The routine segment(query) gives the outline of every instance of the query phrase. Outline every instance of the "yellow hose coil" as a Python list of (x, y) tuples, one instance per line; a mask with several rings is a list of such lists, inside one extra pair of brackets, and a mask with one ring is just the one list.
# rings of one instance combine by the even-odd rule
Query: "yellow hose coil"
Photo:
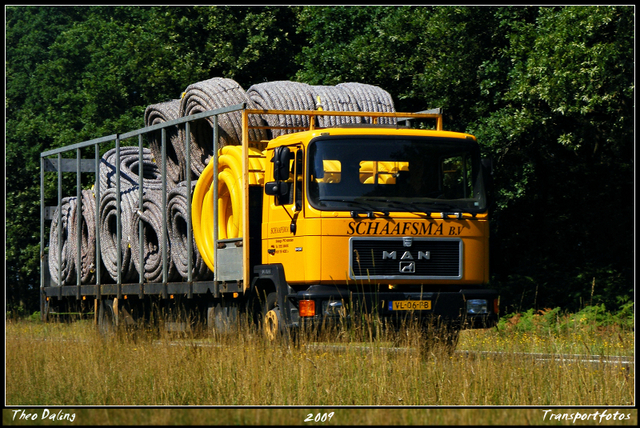
[[(218, 239), (229, 239), (242, 237), (242, 229), (243, 186), (242, 181), (242, 148), (238, 146), (225, 146), (218, 151)], [(191, 208), (193, 232), (197, 247), (203, 259), (209, 268), (214, 271), (214, 258), (213, 225), (214, 221), (213, 206), (213, 162), (210, 161), (199, 177), (194, 190)], [(255, 148), (249, 148), (249, 185), (264, 185), (264, 154)], [(257, 169), (261, 172), (251, 172)]]

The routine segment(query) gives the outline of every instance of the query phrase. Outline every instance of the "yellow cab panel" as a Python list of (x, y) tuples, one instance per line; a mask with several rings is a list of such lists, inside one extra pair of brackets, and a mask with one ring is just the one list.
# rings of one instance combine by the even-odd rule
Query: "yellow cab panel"
[(274, 155), (279, 148), (287, 147), (288, 174), (281, 185), (283, 196), (266, 196), (263, 211), (263, 262), (281, 263), (285, 266), (287, 281), (293, 284), (341, 283), (367, 280), (399, 283), (482, 284), (488, 281), (488, 222), (475, 138), (467, 134), (449, 132), (385, 128), (331, 128), (286, 135), (272, 140), (267, 148), (266, 182), (271, 180), (276, 166)]

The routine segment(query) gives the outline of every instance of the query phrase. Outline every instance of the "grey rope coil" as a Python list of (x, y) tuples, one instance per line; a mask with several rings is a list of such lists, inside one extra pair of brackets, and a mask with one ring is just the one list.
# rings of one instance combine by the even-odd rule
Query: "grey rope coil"
[[(82, 197), (81, 241), (81, 266), (80, 271), (82, 284), (89, 284), (95, 282), (96, 275), (96, 237), (95, 233), (96, 217), (96, 205), (95, 194), (93, 190), (82, 190)], [(76, 245), (77, 241), (77, 227), (73, 227), (70, 239), (72, 246)], [(74, 261), (77, 253), (73, 250)]]
[[(221, 78), (213, 78), (208, 80), (189, 85), (186, 89), (180, 105), (180, 116), (184, 117), (202, 112), (244, 103), (250, 108), (255, 108), (242, 87), (231, 79)], [(191, 126), (191, 167), (197, 178), (202, 173), (213, 153), (213, 135), (212, 130), (213, 120), (211, 117), (204, 120), (195, 121)], [(242, 116), (241, 111), (237, 111), (218, 116), (219, 142), (219, 147), (240, 144), (242, 139)], [(253, 141), (263, 140), (266, 134), (262, 130), (252, 129), (249, 133), (249, 139)], [(258, 126), (263, 123), (252, 114), (250, 125)]]
[[(131, 256), (136, 270), (143, 273), (144, 280), (148, 282), (159, 282), (163, 280), (163, 242), (162, 238), (163, 230), (163, 216), (162, 195), (161, 191), (150, 189), (143, 189), (143, 201), (142, 210), (139, 209), (139, 201), (138, 186), (125, 194), (127, 203), (131, 205), (133, 214), (130, 233)], [(172, 258), (171, 244), (168, 233), (170, 220), (167, 216), (167, 256), (167, 281), (176, 280), (178, 276)], [(142, 230), (143, 266), (141, 266), (139, 254), (140, 246), (140, 232), (138, 221), (142, 222)]]
[[(62, 227), (61, 242), (58, 242), (58, 210), (55, 211), (50, 234), (50, 242), (49, 265), (52, 279), (56, 285), (77, 284), (77, 256), (78, 252), (77, 243), (77, 197), (67, 197), (62, 200), (62, 208), (61, 223)], [(82, 190), (81, 244), (80, 253), (80, 278), (81, 284), (89, 284), (95, 282), (96, 262), (95, 231), (95, 211), (96, 207), (94, 193), (90, 190)], [(61, 243), (62, 247), (62, 263), (59, 265), (58, 250)]]
[[(150, 150), (143, 148), (141, 165), (138, 147), (120, 147), (121, 231), (121, 263), (122, 281), (126, 282), (139, 280), (137, 273), (144, 267), (143, 279), (149, 282), (158, 282), (162, 277), (162, 176)], [(117, 241), (116, 170), (116, 149), (110, 149), (101, 159), (100, 171), (101, 203), (100, 207), (101, 249), (104, 265), (111, 278), (117, 280)], [(175, 270), (170, 254), (170, 243), (167, 242), (168, 279), (173, 279)], [(143, 225), (143, 261), (141, 266), (139, 254), (139, 220)], [(142, 175), (143, 209), (139, 211), (140, 185)]]
[[(289, 110), (315, 110), (316, 105), (310, 85), (302, 83), (290, 81), (276, 81), (272, 82), (265, 82), (251, 86), (247, 91), (247, 95), (258, 109)], [(270, 126), (282, 126), (291, 128), (296, 127), (309, 127), (309, 120), (307, 116), (287, 115), (267, 115), (262, 119)], [(272, 138), (292, 132), (300, 131), (298, 129), (284, 130), (273, 129), (269, 138)]]
[[(345, 91), (341, 88), (334, 86), (325, 86), (315, 85), (311, 87), (316, 104), (316, 108), (320, 107), (326, 111), (360, 111), (356, 100), (351, 96), (349, 92)], [(361, 122), (361, 118), (357, 117), (339, 116), (318, 116), (318, 126), (324, 127), (335, 126), (347, 123), (357, 123)]]
[[(353, 82), (340, 84), (335, 86), (309, 85), (302, 83), (290, 81), (263, 82), (252, 86), (246, 91), (248, 96), (258, 108), (280, 110), (315, 110), (319, 107), (327, 111), (395, 112), (392, 98), (389, 93), (376, 86)], [(294, 128), (299, 127), (309, 127), (308, 116), (277, 115), (269, 115), (263, 118), (268, 125)], [(319, 116), (318, 126), (324, 127), (333, 126), (349, 123), (371, 122), (370, 118), (339, 116)], [(270, 139), (287, 133), (299, 131), (297, 128), (288, 130), (272, 130)], [(395, 118), (380, 118), (379, 124), (391, 124), (396, 123)]]
[[(143, 148), (142, 165), (139, 162), (139, 149), (136, 145), (131, 147), (120, 147), (120, 186), (122, 190), (132, 186), (138, 186), (140, 182), (140, 175), (142, 174), (144, 188), (162, 190), (162, 176), (158, 165), (150, 149)], [(106, 152), (101, 159), (100, 166), (100, 184), (101, 192), (109, 188), (116, 187), (116, 149), (115, 148)], [(171, 182), (167, 182), (167, 187), (172, 187)]]
[[(174, 126), (176, 127), (166, 128), (166, 154), (167, 176), (173, 183), (177, 183), (186, 179), (185, 171), (186, 159), (184, 126)], [(147, 127), (177, 119), (180, 117), (180, 106), (181, 100), (177, 99), (170, 101), (148, 106), (145, 111), (144, 120)], [(156, 131), (148, 134), (149, 149), (159, 165), (162, 158), (161, 131)]]
[(172, 189), (168, 195), (167, 210), (169, 225), (168, 233), (172, 247), (171, 256), (177, 270), (181, 277), (188, 278), (188, 245), (192, 246), (192, 280), (209, 280), (213, 279), (213, 274), (204, 261), (197, 248), (195, 239), (192, 234), (191, 244), (187, 242), (187, 230), (189, 217), (188, 214), (188, 205), (191, 201), (191, 196), (196, 184), (195, 181), (191, 183), (191, 192), (187, 191), (186, 182), (182, 182)]
[[(121, 252), (121, 279), (123, 283), (137, 281), (137, 273), (131, 257), (131, 225), (133, 218), (133, 209), (130, 204), (126, 194), (132, 192), (137, 195), (136, 186), (132, 186), (118, 195), (115, 188), (109, 188), (101, 192), (100, 215), (100, 240), (101, 254), (104, 267), (112, 279), (117, 281), (118, 277), (118, 263), (117, 250), (119, 245)], [(120, 208), (121, 230), (121, 241), (117, 242), (117, 197), (121, 198)]]
[[(349, 82), (336, 85), (336, 86), (350, 95), (350, 97), (356, 101), (359, 111), (366, 112), (395, 112), (393, 100), (390, 94), (386, 91), (376, 86), (354, 82)], [(394, 124), (398, 122), (395, 118), (381, 118), (377, 123), (384, 124)], [(368, 123), (371, 123), (369, 117), (363, 120)]]
[[(52, 282), (57, 285), (75, 284), (75, 258), (72, 253), (70, 237), (72, 228), (75, 228), (76, 197), (66, 197), (61, 200), (61, 206), (55, 210), (50, 232), (49, 257), (49, 266)], [(58, 230), (62, 228), (60, 240), (58, 238)], [(60, 246), (62, 248), (60, 258), (59, 253)], [(57, 220), (60, 214), (60, 222)]]

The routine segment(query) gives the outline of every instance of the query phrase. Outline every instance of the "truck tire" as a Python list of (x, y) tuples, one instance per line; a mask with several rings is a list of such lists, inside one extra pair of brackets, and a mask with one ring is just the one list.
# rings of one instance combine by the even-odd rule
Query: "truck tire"
[(228, 334), (236, 331), (239, 318), (239, 309), (237, 305), (226, 304), (223, 302), (217, 302), (208, 307), (207, 318), (207, 323), (210, 330), (215, 334)]
[(262, 313), (263, 314), (262, 318), (263, 330), (267, 339), (270, 341), (274, 341), (280, 337), (281, 337), (283, 328), (283, 321), (279, 306), (277, 308), (277, 293), (272, 292), (267, 295), (263, 308)]

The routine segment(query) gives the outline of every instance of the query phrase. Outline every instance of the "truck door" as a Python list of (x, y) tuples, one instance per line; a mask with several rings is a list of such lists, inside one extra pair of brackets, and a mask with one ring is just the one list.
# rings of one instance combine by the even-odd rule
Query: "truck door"
[[(304, 222), (298, 222), (303, 216), (303, 162), (304, 153), (302, 145), (287, 146), (289, 150), (288, 161), (288, 177), (281, 179), (279, 185), (279, 190), (276, 195), (265, 195), (265, 229), (263, 233), (265, 240), (263, 247), (266, 251), (263, 255), (263, 263), (280, 263), (284, 265), (288, 282), (304, 282), (303, 238), (298, 226)], [(279, 155), (279, 150), (274, 150), (274, 157)]]

